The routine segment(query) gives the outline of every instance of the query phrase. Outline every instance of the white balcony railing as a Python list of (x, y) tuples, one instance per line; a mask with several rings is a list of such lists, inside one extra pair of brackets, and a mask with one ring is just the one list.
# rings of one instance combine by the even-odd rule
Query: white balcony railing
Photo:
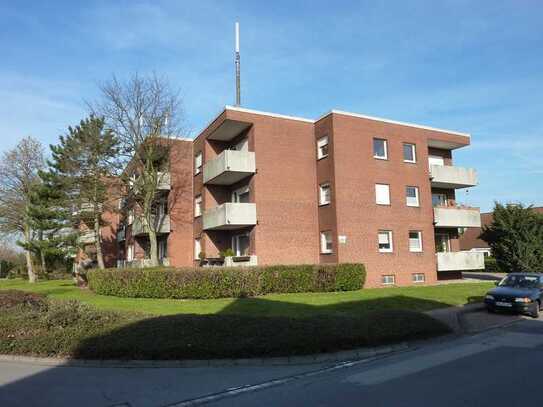
[(476, 171), (473, 169), (453, 166), (435, 165), (430, 165), (430, 175), (432, 187), (441, 188), (464, 188), (476, 186), (478, 184)]
[(437, 263), (437, 271), (455, 271), (478, 270), (484, 269), (484, 253), (480, 252), (464, 251), (457, 252), (442, 252), (436, 253)]
[(481, 220), (479, 208), (455, 207), (434, 207), (434, 223), (436, 227), (453, 227), (457, 228), (464, 227), (481, 227)]
[(256, 225), (256, 204), (252, 203), (226, 203), (206, 211), (203, 216), (203, 230), (218, 229), (237, 229), (253, 225)]
[(255, 153), (246, 151), (225, 150), (214, 159), (206, 163), (203, 170), (203, 181), (208, 184), (225, 185), (231, 185), (250, 175), (254, 174), (256, 170), (255, 159)]
[[(171, 231), (170, 216), (168, 215), (161, 215), (163, 216), (153, 218), (154, 224), (154, 228), (157, 233), (168, 233)], [(132, 235), (141, 235), (148, 234), (149, 232), (148, 228), (145, 226), (142, 218), (135, 218), (132, 224)]]
[(96, 235), (93, 230), (89, 230), (84, 232), (79, 236), (79, 242), (82, 244), (92, 244), (96, 242)]

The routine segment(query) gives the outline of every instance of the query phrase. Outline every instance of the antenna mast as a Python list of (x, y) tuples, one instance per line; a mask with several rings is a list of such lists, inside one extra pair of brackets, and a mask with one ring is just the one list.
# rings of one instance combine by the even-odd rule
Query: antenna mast
[(239, 22), (235, 22), (235, 57), (236, 79), (236, 106), (240, 106), (240, 57), (239, 34)]

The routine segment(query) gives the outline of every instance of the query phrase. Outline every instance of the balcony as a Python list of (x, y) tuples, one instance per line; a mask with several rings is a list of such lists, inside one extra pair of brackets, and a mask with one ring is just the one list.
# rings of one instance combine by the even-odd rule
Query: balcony
[(170, 172), (158, 172), (157, 189), (160, 190), (170, 190), (171, 188), (171, 177)]
[(437, 263), (437, 271), (456, 271), (479, 270), (484, 269), (484, 253), (480, 252), (464, 251), (458, 252), (442, 252), (436, 253)]
[(225, 150), (214, 159), (206, 163), (203, 170), (203, 181), (205, 184), (224, 185), (231, 185), (255, 173), (256, 169), (255, 162), (255, 153), (246, 151)]
[(256, 204), (252, 203), (226, 203), (206, 211), (203, 216), (203, 230), (228, 230), (244, 228), (244, 227), (256, 225)]
[[(170, 215), (161, 215), (163, 216), (153, 218), (155, 225), (154, 229), (160, 234), (170, 233), (171, 229), (170, 220)], [(145, 235), (149, 233), (148, 227), (144, 226), (143, 219), (139, 218), (135, 218), (132, 224), (132, 235), (136, 236), (141, 235)]]
[(79, 243), (84, 244), (94, 244), (96, 241), (96, 236), (93, 230), (87, 230), (80, 235), (78, 239)]
[(434, 207), (434, 223), (435, 227), (451, 227), (455, 228), (466, 227), (481, 227), (480, 208), (456, 207), (444, 207)]
[(455, 189), (472, 187), (478, 185), (476, 170), (469, 168), (458, 167), (452, 166), (430, 165), (430, 175), (432, 187), (441, 188), (455, 188)]

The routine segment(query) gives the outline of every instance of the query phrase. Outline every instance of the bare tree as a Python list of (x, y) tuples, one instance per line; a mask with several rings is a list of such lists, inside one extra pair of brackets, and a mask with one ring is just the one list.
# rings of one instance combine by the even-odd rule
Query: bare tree
[(159, 266), (157, 235), (165, 218), (158, 212), (160, 193), (158, 187), (169, 165), (171, 139), (180, 133), (183, 114), (179, 92), (173, 89), (167, 80), (154, 75), (145, 78), (136, 74), (123, 83), (114, 76), (100, 87), (102, 97), (100, 101), (90, 106), (93, 113), (105, 118), (107, 124), (117, 137), (123, 150), (127, 157), (127, 165), (121, 179), (126, 192), (128, 206), (134, 210), (137, 218), (142, 224), (149, 236), (151, 266)]
[[(30, 195), (33, 185), (39, 181), (38, 171), (42, 170), (45, 165), (43, 147), (40, 142), (31, 137), (26, 137), (20, 141), (15, 148), (4, 153), (0, 161), (0, 232), (7, 235), (23, 236), (23, 242), (31, 242), (33, 232), (29, 226), (27, 214), (30, 203)], [(37, 282), (37, 275), (34, 270), (31, 253), (25, 249), (28, 277), (30, 282)]]

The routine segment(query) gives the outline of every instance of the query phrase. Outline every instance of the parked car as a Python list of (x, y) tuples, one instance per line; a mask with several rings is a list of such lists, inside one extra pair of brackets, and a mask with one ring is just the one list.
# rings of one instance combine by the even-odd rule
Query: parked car
[(533, 273), (511, 273), (499, 282), (496, 287), (488, 292), (485, 297), (485, 303), (488, 311), (493, 312), (500, 310), (507, 310), (519, 313), (530, 315), (537, 319), (541, 308), (543, 289), (543, 280), (539, 274)]

